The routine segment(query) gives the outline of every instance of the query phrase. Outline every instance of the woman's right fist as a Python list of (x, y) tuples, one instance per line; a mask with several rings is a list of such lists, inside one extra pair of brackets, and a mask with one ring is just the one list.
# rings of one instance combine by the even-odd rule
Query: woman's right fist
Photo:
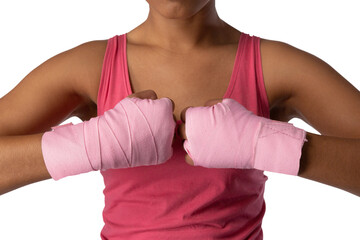
[(45, 132), (42, 138), (42, 150), (45, 163), (48, 170), (53, 179), (57, 180), (66, 176), (78, 174), (95, 170), (103, 170), (119, 168), (154, 165), (163, 163), (171, 157), (173, 152), (172, 144), (176, 123), (173, 116), (174, 103), (168, 98), (157, 99), (156, 93), (151, 90), (141, 92), (130, 95), (117, 103), (113, 108), (108, 110), (102, 115), (75, 125), (65, 125), (54, 128), (54, 131)]
[[(136, 95), (125, 98), (118, 103), (114, 108), (107, 111), (99, 119), (100, 128), (106, 142), (104, 145), (103, 140), (98, 142), (103, 146), (101, 147), (103, 155), (101, 159), (102, 164), (101, 169), (103, 170), (111, 168), (123, 168), (141, 166), (154, 165), (163, 163), (171, 157), (173, 152), (172, 144), (176, 123), (173, 118), (173, 102), (168, 98), (157, 99), (156, 95), (153, 91), (145, 91)], [(92, 141), (92, 137), (84, 139)], [(151, 95), (152, 93), (156, 96)]]

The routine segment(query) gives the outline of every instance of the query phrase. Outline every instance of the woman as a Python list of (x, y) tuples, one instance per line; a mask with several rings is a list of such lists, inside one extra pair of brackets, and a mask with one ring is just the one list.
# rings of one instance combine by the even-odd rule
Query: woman
[[(146, 22), (127, 34), (126, 40), (127, 45), (129, 70), (132, 92), (140, 92), (147, 89), (154, 89), (158, 97), (168, 97), (175, 102), (174, 117), (178, 121), (182, 118), (185, 123), (184, 114), (187, 106), (202, 106), (205, 101), (215, 98), (222, 98), (228, 90), (229, 81), (240, 41), (244, 35), (218, 19), (213, 1), (199, 1), (162, 4), (156, 1), (150, 1), (150, 14)], [(348, 169), (357, 169), (354, 154), (358, 154), (358, 141), (349, 139), (359, 137), (356, 112), (359, 100), (359, 93), (344, 81), (344, 79), (323, 63), (286, 45), (270, 41), (262, 40), (262, 65), (269, 109), (272, 109), (272, 119), (282, 120), (286, 121), (295, 116), (306, 119), (323, 134), (347, 138), (347, 140), (308, 134), (308, 144), (305, 143), (302, 155), (300, 176), (326, 183), (359, 195), (356, 176)], [(19, 165), (25, 162), (15, 162), (11, 153), (25, 151), (21, 154), (29, 154), (18, 141), (29, 141), (36, 155), (26, 159), (32, 163), (38, 161), (33, 170), (25, 169), (16, 176), (0, 174), (7, 180), (1, 190), (5, 192), (25, 184), (49, 178), (41, 153), (40, 140), (46, 130), (62, 121), (65, 117), (74, 115), (86, 120), (97, 115), (91, 111), (98, 102), (99, 78), (106, 49), (107, 41), (85, 44), (46, 63), (24, 79), (22, 85), (26, 92), (33, 92), (28, 86), (36, 81), (43, 82), (44, 93), (40, 102), (46, 102), (46, 106), (37, 105), (37, 109), (31, 109), (32, 115), (47, 123), (28, 118), (25, 126), (21, 129), (21, 123), (16, 123), (16, 133), (10, 124), (15, 124), (14, 119), (4, 119), (2, 135), (28, 134), (38, 132), (43, 133), (15, 138), (4, 138), (3, 144), (9, 152), (4, 151), (4, 165), (13, 169), (23, 169)], [(257, 216), (256, 227), (244, 235), (237, 235), (243, 237), (262, 238), (260, 225), (263, 209), (259, 208), (260, 212)], [(2, 99), (3, 106), (15, 103), (18, 94), (22, 94), (20, 85), (12, 93)], [(335, 117), (333, 111), (318, 112), (317, 110), (326, 103), (333, 106), (337, 111)], [(338, 146), (342, 148), (342, 161), (350, 161), (346, 165), (337, 163)], [(180, 125), (180, 136), (186, 139), (185, 124)], [(342, 116), (341, 120), (347, 122), (346, 126), (339, 126), (336, 116)], [(54, 82), (49, 82), (49, 78), (41, 81), (41, 76), (54, 75)], [(216, 229), (224, 227), (223, 223), (208, 223)], [(320, 94), (312, 89), (322, 89), (323, 96), (319, 99), (312, 98)], [(334, 178), (335, 173), (349, 178), (343, 181)], [(71, 67), (74, 72), (67, 71), (65, 76), (61, 76), (60, 72), (64, 72), (64, 63), (67, 70)], [(326, 169), (322, 166), (325, 159), (333, 165)], [(87, 64), (93, 72), (82, 69), (85, 59)], [(338, 98), (345, 99), (341, 103), (330, 101)], [(153, 93), (147, 92), (146, 98), (154, 97)], [(193, 225), (205, 230), (207, 225)], [(107, 232), (105, 227), (103, 238), (107, 238), (106, 234), (116, 234)], [(188, 163), (192, 163), (190, 157), (184, 153)], [(57, 81), (56, 77), (70, 81)], [(161, 71), (153, 71), (161, 65)], [(208, 87), (203, 90), (210, 82), (215, 84)], [(305, 79), (318, 87), (311, 86)], [(89, 51), (94, 57), (89, 59)], [(75, 81), (69, 76), (77, 76)], [(332, 79), (333, 83), (329, 84), (328, 79)], [(272, 62), (277, 57), (276, 65)], [(303, 66), (304, 72), (298, 71)], [(190, 19), (185, 22), (179, 19)], [(342, 166), (349, 168), (341, 170)], [(10, 113), (5, 116), (14, 116)]]

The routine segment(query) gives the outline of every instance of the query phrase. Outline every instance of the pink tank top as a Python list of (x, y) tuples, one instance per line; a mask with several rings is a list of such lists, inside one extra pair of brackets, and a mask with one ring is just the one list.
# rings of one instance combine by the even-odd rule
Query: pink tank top
[[(105, 197), (105, 206), (103, 212), (104, 226), (101, 233), (101, 238), (113, 240), (124, 239), (154, 239), (158, 240), (169, 239), (263, 239), (261, 224), (265, 211), (265, 204), (263, 196), (265, 184), (267, 177), (260, 170), (222, 169), (214, 169), (190, 166), (184, 160), (185, 152), (183, 148), (181, 138), (177, 135), (173, 145), (173, 156), (165, 163), (160, 165), (102, 171), (105, 185), (104, 193)], [(269, 108), (263, 80), (260, 52), (260, 38), (241, 33), (232, 74), (227, 90), (223, 98), (230, 98), (235, 99), (255, 114), (269, 118)], [(98, 93), (97, 114), (101, 115), (107, 110), (112, 108), (122, 99), (133, 93), (129, 80), (126, 52), (126, 33), (109, 38), (104, 60), (100, 84)], [(177, 126), (182, 122), (178, 121)]]

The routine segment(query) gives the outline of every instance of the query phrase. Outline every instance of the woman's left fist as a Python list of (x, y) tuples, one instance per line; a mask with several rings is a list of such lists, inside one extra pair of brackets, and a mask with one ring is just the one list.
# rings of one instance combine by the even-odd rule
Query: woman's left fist
[[(188, 140), (186, 134), (186, 112), (189, 107), (190, 109), (190, 106), (185, 108), (181, 111), (181, 116), (180, 116), (183, 123), (179, 126), (179, 133), (180, 137), (184, 140)], [(209, 107), (214, 105), (222, 101), (222, 99), (212, 99), (205, 102), (204, 107)], [(187, 153), (185, 156), (185, 161), (190, 165), (194, 166), (194, 162), (190, 155)]]

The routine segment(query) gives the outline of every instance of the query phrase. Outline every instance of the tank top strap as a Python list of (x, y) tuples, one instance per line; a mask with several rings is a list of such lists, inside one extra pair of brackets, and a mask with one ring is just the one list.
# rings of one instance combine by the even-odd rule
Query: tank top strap
[(121, 35), (116, 35), (108, 40), (106, 49), (103, 61), (103, 65), (101, 75), (97, 99), (97, 116), (101, 115), (107, 110), (113, 108), (116, 104), (118, 102), (130, 94), (129, 90), (130, 88), (128, 78), (128, 70), (126, 54), (126, 33)]
[(242, 33), (239, 42), (239, 53), (235, 62), (233, 76), (234, 77), (230, 97), (236, 100), (246, 107), (247, 109), (260, 116), (268, 118), (270, 117), (268, 100), (265, 87), (262, 69), (260, 45), (260, 38), (256, 36), (251, 36), (246, 33)]

